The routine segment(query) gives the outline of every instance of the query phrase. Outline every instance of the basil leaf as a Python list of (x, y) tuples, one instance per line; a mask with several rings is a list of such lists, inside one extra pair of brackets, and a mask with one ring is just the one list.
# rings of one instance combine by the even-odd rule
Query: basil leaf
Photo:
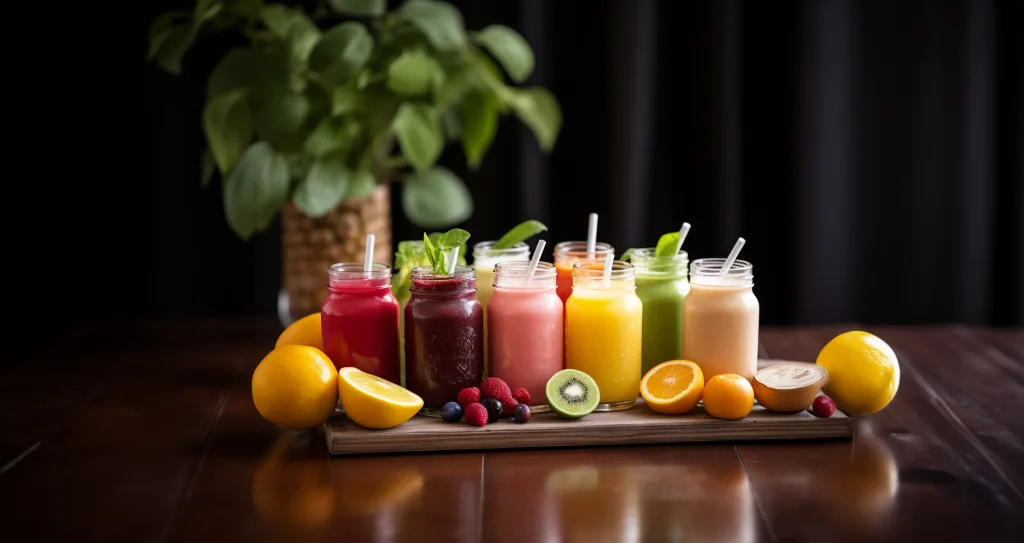
[(439, 245), (440, 249), (446, 252), (446, 253), (455, 247), (465, 244), (471, 236), (470, 233), (462, 229), (455, 228), (450, 230), (441, 236)]
[(494, 244), (493, 249), (507, 249), (539, 233), (548, 230), (545, 224), (535, 220), (527, 220), (514, 227), (507, 232)]

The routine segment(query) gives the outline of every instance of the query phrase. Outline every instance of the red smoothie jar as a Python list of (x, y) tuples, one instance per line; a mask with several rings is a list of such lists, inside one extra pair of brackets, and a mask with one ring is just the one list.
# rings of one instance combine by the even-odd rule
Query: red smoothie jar
[(336, 368), (354, 367), (397, 384), (400, 380), (399, 337), (398, 333), (399, 305), (390, 288), (391, 271), (389, 265), (373, 264), (369, 272), (363, 272), (363, 263), (339, 263), (331, 266), (328, 271), (328, 294), (323, 303), (321, 313), (321, 327), (325, 354), (331, 359)]
[(484, 344), (483, 337), (483, 310), (476, 297), (475, 270), (467, 266), (456, 266), (453, 275), (435, 274), (430, 267), (419, 267), (412, 270), (410, 296), (404, 312), (405, 331), (406, 388), (420, 396), (424, 400), (423, 414), (437, 414), (446, 402), (455, 401), (460, 390), (479, 385), (483, 377)]

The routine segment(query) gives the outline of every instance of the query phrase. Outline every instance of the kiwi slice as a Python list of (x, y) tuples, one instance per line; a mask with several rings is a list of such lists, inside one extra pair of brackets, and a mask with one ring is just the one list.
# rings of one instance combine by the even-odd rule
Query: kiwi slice
[(582, 418), (595, 410), (599, 403), (600, 395), (596, 382), (587, 374), (578, 370), (570, 369), (564, 369), (554, 374), (546, 384), (546, 395), (550, 408), (559, 415), (565, 418), (576, 419)]

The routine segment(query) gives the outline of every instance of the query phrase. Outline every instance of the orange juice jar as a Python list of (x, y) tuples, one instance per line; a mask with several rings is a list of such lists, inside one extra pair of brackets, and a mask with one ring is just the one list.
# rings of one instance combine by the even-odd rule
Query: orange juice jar
[(595, 243), (595, 251), (588, 254), (586, 241), (567, 241), (558, 243), (554, 249), (554, 262), (557, 273), (557, 285), (556, 292), (564, 304), (572, 293), (573, 279), (573, 266), (576, 262), (586, 260), (596, 260), (603, 262), (607, 254), (614, 254), (615, 250), (610, 244), (599, 242)]

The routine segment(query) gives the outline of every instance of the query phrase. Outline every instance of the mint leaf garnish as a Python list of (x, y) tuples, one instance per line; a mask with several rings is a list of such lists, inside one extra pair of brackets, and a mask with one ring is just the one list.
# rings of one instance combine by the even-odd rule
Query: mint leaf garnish
[(522, 242), (531, 237), (547, 230), (547, 226), (537, 220), (527, 220), (517, 225), (507, 232), (493, 245), (492, 250), (499, 249), (497, 250), (510, 248), (518, 243)]
[(655, 254), (656, 257), (670, 257), (676, 255), (676, 246), (679, 240), (679, 232), (672, 232), (661, 236), (658, 242)]

